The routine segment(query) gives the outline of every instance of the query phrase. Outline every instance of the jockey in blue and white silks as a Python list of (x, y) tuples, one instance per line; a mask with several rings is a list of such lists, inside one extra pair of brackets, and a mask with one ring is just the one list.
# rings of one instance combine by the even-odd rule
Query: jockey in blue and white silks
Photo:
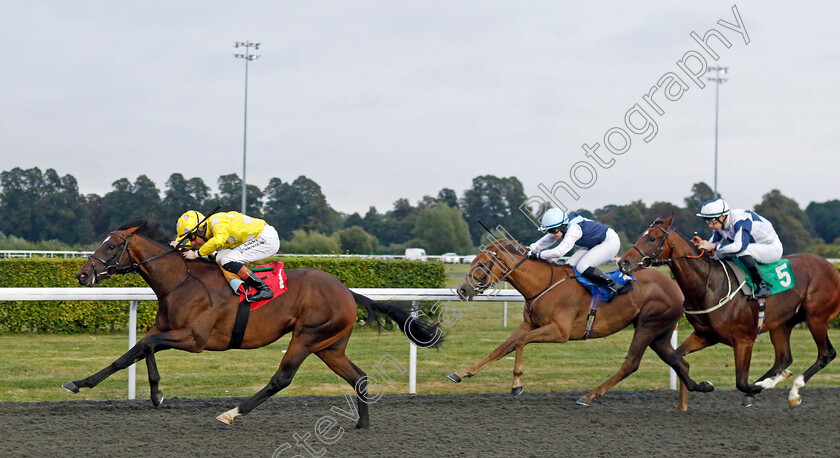
[(703, 249), (715, 250), (715, 256), (721, 259), (738, 257), (747, 268), (753, 281), (756, 286), (755, 297), (760, 298), (770, 296), (769, 285), (764, 279), (756, 263), (774, 263), (781, 258), (783, 251), (782, 244), (771, 223), (753, 211), (740, 209), (731, 209), (723, 199), (717, 198), (705, 202), (697, 216), (705, 219), (714, 232), (708, 241), (700, 241), (697, 246)]
[[(567, 264), (576, 267), (579, 273), (594, 284), (604, 286), (611, 290), (610, 301), (616, 292), (615, 281), (597, 268), (601, 265), (609, 263), (617, 254), (620, 248), (620, 241), (617, 233), (606, 225), (579, 216), (569, 219), (565, 212), (555, 208), (551, 208), (542, 216), (540, 231), (546, 232), (545, 236), (529, 246), (530, 250), (529, 258), (548, 260), (560, 258), (576, 246), (580, 247), (569, 259)], [(558, 240), (562, 240), (556, 247), (549, 249)]]

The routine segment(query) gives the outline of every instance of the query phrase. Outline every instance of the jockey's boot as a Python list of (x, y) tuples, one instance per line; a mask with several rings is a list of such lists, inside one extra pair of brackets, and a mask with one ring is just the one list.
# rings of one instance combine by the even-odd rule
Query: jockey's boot
[(756, 261), (751, 255), (745, 255), (738, 257), (747, 269), (754, 285), (754, 298), (765, 298), (771, 295), (770, 288), (771, 285), (764, 279)]
[(237, 273), (237, 276), (242, 279), (246, 286), (254, 287), (257, 291), (256, 293), (250, 296), (246, 294), (246, 300), (249, 302), (255, 302), (270, 299), (274, 296), (274, 294), (270, 287), (263, 282), (263, 280), (256, 276), (248, 267), (243, 265)]
[(605, 287), (610, 291), (606, 302), (609, 302), (616, 296), (617, 292), (616, 282), (601, 271), (598, 268), (590, 266), (581, 273), (581, 275), (596, 285)]

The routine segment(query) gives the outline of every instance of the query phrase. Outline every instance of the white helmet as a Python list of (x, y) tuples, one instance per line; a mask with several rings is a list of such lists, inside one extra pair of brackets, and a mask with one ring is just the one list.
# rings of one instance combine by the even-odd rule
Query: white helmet
[(695, 215), (704, 218), (714, 218), (729, 214), (730, 209), (726, 201), (721, 198), (715, 198), (704, 203), (700, 211), (701, 212)]
[(558, 227), (569, 222), (568, 217), (565, 212), (556, 208), (551, 208), (546, 211), (542, 217), (541, 222), (542, 225), (539, 228), (539, 230), (544, 232), (552, 228)]

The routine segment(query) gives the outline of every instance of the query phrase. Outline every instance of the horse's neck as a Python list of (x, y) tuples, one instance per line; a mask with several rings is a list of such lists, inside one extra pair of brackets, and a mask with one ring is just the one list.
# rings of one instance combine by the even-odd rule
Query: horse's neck
[(510, 274), (507, 280), (526, 298), (536, 295), (541, 291), (548, 287), (550, 283), (559, 281), (563, 277), (567, 276), (565, 270), (561, 267), (553, 265), (549, 263), (526, 262)]
[[(170, 253), (139, 265), (138, 272), (159, 297), (169, 293), (182, 283), (189, 274), (185, 262), (178, 253)], [(131, 246), (131, 255), (135, 262), (140, 263), (162, 254), (167, 250), (148, 240), (142, 239), (142, 243)]]
[(687, 241), (677, 234), (672, 243), (673, 248), (671, 256), (673, 260), (670, 264), (675, 279), (685, 294), (687, 299), (691, 299), (696, 302), (702, 299), (717, 301), (719, 298), (714, 294), (707, 294), (706, 290), (709, 286), (713, 292), (720, 283), (719, 279), (721, 271), (717, 263), (710, 260), (707, 255), (700, 256), (692, 246)]

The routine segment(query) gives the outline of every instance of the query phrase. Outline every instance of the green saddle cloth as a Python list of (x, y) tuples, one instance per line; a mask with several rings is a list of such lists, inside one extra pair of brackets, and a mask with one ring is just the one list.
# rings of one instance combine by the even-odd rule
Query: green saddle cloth
[[(788, 259), (784, 258), (774, 263), (766, 264), (758, 264), (760, 270), (764, 278), (771, 286), (770, 288), (771, 294), (777, 294), (791, 289), (795, 284), (795, 278)], [(755, 285), (750, 277), (746, 268), (739, 258), (729, 260), (739, 267), (744, 274), (744, 279), (749, 287), (755, 290)]]

